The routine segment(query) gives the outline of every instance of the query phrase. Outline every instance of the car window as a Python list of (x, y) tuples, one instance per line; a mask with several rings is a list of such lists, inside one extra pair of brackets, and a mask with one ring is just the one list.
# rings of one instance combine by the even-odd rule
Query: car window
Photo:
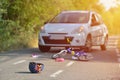
[(93, 26), (100, 25), (101, 24), (101, 20), (98, 18), (99, 17), (95, 15), (97, 14), (92, 14), (92, 18), (91, 21), (92, 21), (91, 25)]
[(92, 14), (92, 22), (94, 23), (98, 23), (102, 24), (103, 22), (101, 16), (98, 14)]
[(62, 13), (60, 14), (50, 21), (50, 23), (87, 23), (89, 19), (89, 13)]
[(97, 21), (95, 15), (96, 14), (92, 14), (92, 24), (96, 23)]
[(100, 15), (98, 14), (97, 13), (96, 18), (97, 18), (99, 23), (102, 24), (103, 22), (103, 21)]

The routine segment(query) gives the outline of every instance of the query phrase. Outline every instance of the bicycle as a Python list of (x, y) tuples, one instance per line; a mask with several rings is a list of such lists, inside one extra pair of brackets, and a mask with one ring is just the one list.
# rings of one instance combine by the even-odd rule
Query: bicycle
[(84, 47), (83, 49), (79, 51), (75, 51), (71, 48), (69, 48), (65, 50), (61, 50), (61, 51), (57, 53), (52, 55), (51, 57), (52, 59), (61, 58), (67, 54), (72, 54), (72, 59), (83, 61), (88, 61), (92, 59), (93, 57), (90, 53), (86, 53)]

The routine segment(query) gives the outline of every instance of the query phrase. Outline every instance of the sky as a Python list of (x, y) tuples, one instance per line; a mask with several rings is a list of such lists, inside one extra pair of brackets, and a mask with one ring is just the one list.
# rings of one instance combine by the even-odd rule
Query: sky
[(117, 4), (120, 4), (120, 0), (99, 0), (100, 3), (104, 5), (105, 9), (108, 10), (112, 7), (117, 7)]

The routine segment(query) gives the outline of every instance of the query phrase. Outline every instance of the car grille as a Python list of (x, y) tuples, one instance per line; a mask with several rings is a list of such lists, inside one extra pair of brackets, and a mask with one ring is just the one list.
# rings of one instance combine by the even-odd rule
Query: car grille
[[(73, 37), (66, 37), (63, 39), (58, 40), (56, 39), (51, 39), (47, 36), (44, 36), (42, 37), (46, 45), (47, 44), (70, 44), (70, 40), (71, 42), (73, 39)], [(68, 38), (69, 40), (69, 41), (67, 40)]]
[(69, 33), (47, 33), (50, 34), (54, 34), (63, 35), (67, 35)]

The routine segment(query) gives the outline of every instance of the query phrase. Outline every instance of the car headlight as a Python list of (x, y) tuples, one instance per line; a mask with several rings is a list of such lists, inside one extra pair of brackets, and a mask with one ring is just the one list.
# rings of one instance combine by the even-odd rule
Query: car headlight
[(40, 29), (40, 33), (45, 33), (45, 29), (43, 25)]
[(83, 32), (84, 31), (84, 27), (80, 26), (82, 27), (80, 27), (76, 29), (71, 33), (76, 34)]
[(81, 33), (84, 29), (84, 27), (80, 27), (78, 31), (78, 33)]

